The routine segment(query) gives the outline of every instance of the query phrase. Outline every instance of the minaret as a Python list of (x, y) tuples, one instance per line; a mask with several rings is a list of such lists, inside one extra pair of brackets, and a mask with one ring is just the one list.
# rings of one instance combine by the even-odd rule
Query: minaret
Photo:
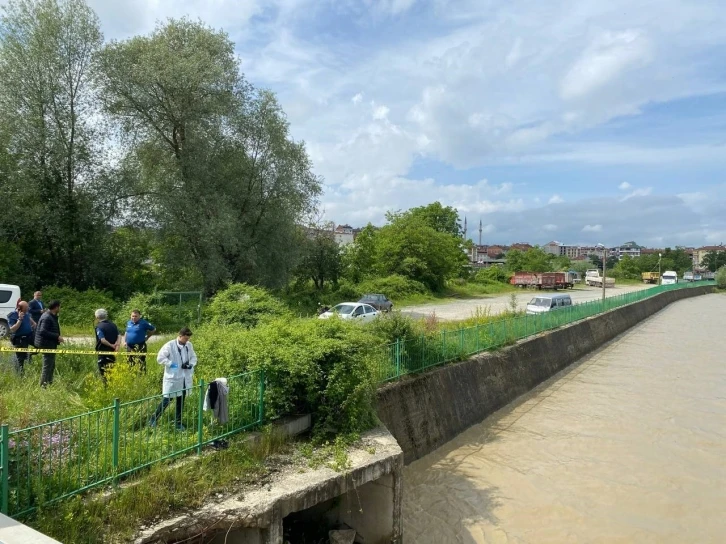
[(479, 233), (479, 244), (477, 245), (481, 246), (482, 244), (482, 221), (480, 218)]
[(467, 236), (467, 230), (468, 232), (467, 223), (467, 219), (465, 215), (464, 228), (464, 240), (466, 240)]

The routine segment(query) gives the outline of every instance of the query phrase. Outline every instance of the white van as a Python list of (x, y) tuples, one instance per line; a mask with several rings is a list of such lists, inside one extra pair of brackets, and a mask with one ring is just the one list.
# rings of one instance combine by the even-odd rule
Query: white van
[(572, 306), (572, 301), (570, 295), (560, 294), (554, 294), (552, 295), (541, 295), (534, 298), (530, 301), (526, 308), (526, 313), (532, 315)]
[(674, 271), (665, 271), (662, 276), (661, 280), (661, 284), (664, 285), (674, 284), (678, 283), (678, 274)]
[(8, 314), (15, 310), (16, 304), (20, 297), (20, 288), (14, 285), (0, 284), (0, 338), (3, 338), (9, 334), (8, 317), (7, 319)]

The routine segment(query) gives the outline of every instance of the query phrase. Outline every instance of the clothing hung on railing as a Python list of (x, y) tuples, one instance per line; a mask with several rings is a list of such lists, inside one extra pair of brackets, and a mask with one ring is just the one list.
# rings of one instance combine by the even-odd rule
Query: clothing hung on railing
[(203, 408), (205, 411), (211, 409), (216, 420), (223, 425), (229, 421), (228, 398), (229, 386), (226, 378), (218, 378), (209, 384), (206, 394)]

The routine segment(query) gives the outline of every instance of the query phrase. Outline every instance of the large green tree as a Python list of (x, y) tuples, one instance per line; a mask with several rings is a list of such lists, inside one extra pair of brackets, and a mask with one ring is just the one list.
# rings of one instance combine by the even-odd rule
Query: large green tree
[(4, 7), (0, 22), (0, 132), (3, 150), (0, 159), (0, 191), (3, 196), (4, 212), (0, 219), (0, 236), (20, 249), (25, 279), (29, 284), (63, 283), (82, 288), (103, 283), (107, 273), (105, 242), (108, 236), (105, 220), (96, 205), (97, 191), (92, 186), (99, 171), (101, 154), (94, 89), (91, 83), (91, 62), (103, 42), (97, 17), (82, 0), (13, 0)]
[(323, 290), (327, 282), (337, 286), (342, 270), (342, 264), (341, 249), (334, 236), (332, 225), (325, 225), (325, 228), (307, 228), (301, 237), (300, 245), (302, 250), (300, 261), (295, 270), (297, 277), (305, 281), (312, 280), (317, 290)]
[(184, 265), (191, 261), (200, 272), (210, 292), (229, 280), (281, 285), (294, 265), (297, 224), (314, 210), (322, 184), (314, 174), (303, 144), (292, 140), (286, 119), (273, 93), (256, 90), (241, 78), (233, 44), (225, 33), (212, 30), (203, 24), (181, 19), (162, 24), (150, 35), (108, 44), (99, 55), (97, 77), (105, 110), (121, 123), (128, 153), (125, 172), (137, 182), (124, 193), (131, 208), (159, 229), (165, 244), (173, 250), (167, 253), (169, 267)]
[(458, 212), (455, 208), (448, 206), (443, 206), (439, 201), (423, 206), (412, 208), (406, 212), (412, 217), (418, 218), (433, 228), (438, 232), (449, 234), (456, 237), (463, 235), (463, 230), (460, 223)]
[(415, 213), (387, 213), (388, 224), (381, 228), (376, 234), (374, 269), (380, 275), (384, 276), (398, 274), (423, 283), (433, 290), (441, 290), (445, 285), (446, 280), (459, 274), (463, 265), (468, 261), (463, 249), (461, 238), (450, 233), (438, 231), (424, 218)]

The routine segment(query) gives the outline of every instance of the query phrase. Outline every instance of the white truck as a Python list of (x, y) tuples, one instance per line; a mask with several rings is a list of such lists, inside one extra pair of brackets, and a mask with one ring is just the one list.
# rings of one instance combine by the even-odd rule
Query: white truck
[(17, 285), (0, 284), (0, 338), (6, 337), (9, 333), (8, 318), (7, 319), (8, 314), (15, 310), (16, 304), (20, 296), (20, 289)]
[[(600, 273), (600, 269), (588, 269), (586, 272), (585, 281), (588, 286), (602, 287), (603, 283), (603, 278)], [(605, 277), (605, 287), (610, 288), (615, 286), (615, 278)]]
[(665, 271), (662, 276), (661, 281), (661, 285), (665, 285), (676, 284), (678, 283), (678, 277), (677, 272), (673, 271)]

